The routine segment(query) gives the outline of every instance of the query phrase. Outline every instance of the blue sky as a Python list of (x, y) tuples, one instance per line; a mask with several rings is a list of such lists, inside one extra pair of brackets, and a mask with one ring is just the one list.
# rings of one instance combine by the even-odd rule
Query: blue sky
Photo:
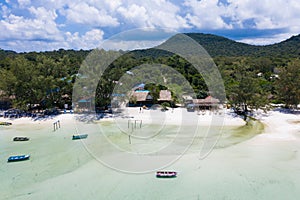
[[(260, 45), (276, 43), (300, 33), (300, 0), (181, 0), (82, 0), (0, 0), (0, 48), (19, 52), (30, 51), (47, 51), (61, 48), (68, 49), (91, 49), (99, 47), (113, 36), (122, 32), (140, 28), (167, 29), (176, 32), (200, 32), (221, 35), (242, 42)], [(141, 38), (145, 39), (143, 46), (151, 46), (151, 42), (162, 41), (167, 34), (163, 34), (161, 38), (154, 34), (155, 39), (146, 38), (144, 33), (142, 38), (137, 35), (134, 39), (125, 39), (120, 43), (109, 43), (112, 49), (128, 49), (137, 47), (136, 43), (141, 43)]]

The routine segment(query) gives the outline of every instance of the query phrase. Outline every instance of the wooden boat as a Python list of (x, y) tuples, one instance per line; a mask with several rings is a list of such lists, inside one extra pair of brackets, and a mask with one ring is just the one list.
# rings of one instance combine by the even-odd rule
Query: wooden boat
[(88, 134), (83, 134), (79, 135), (73, 135), (72, 138), (74, 140), (80, 139), (84, 139), (87, 138)]
[(11, 156), (8, 158), (8, 162), (13, 162), (27, 160), (30, 158), (30, 155), (20, 155), (16, 156)]
[(8, 122), (0, 122), (0, 125), (8, 126), (13, 124), (9, 122)]
[(159, 178), (173, 178), (177, 176), (177, 172), (173, 171), (157, 171), (156, 173), (156, 177)]
[(30, 139), (27, 137), (15, 137), (14, 136), (13, 141), (27, 141)]

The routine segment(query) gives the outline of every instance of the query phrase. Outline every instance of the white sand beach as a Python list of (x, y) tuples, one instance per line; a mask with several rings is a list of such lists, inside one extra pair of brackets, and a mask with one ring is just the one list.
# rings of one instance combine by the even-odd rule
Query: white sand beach
[[(140, 111), (136, 108), (127, 110), (126, 115), (104, 118), (91, 122), (88, 117), (81, 115), (63, 114), (53, 118), (34, 120), (30, 118), (13, 119), (0, 118), (0, 121), (12, 122), (12, 126), (0, 126), (0, 143), (1, 147), (0, 160), (0, 199), (129, 199), (224, 199), (297, 199), (300, 195), (300, 155), (300, 115), (291, 114), (274, 111), (256, 116), (266, 126), (262, 133), (255, 123), (250, 129), (244, 128), (245, 122), (227, 111), (224, 116), (220, 114), (188, 112), (182, 109), (176, 109), (163, 112), (158, 116), (154, 112), (147, 110)], [(201, 150), (204, 137), (199, 133), (211, 126), (222, 124), (222, 135), (217, 138), (218, 142), (206, 157), (201, 157)], [(147, 159), (155, 161), (155, 153), (160, 154), (158, 159), (173, 159), (166, 169), (178, 171), (178, 177), (171, 179), (159, 179), (155, 177), (155, 163), (140, 163)], [(147, 134), (143, 135), (144, 140), (132, 137), (130, 145), (126, 134), (116, 134), (118, 129), (126, 128), (129, 119), (133, 120), (130, 125), (136, 120), (142, 120), (142, 129), (130, 132), (136, 134), (157, 128), (159, 134), (147, 138)], [(7, 158), (12, 155), (31, 154), (31, 160), (12, 163), (7, 163)], [(162, 149), (171, 144), (174, 151), (184, 149), (191, 141), (192, 145), (182, 155), (170, 157), (173, 151), (157, 151)], [(182, 133), (191, 131), (196, 127), (191, 123), (196, 119), (199, 125), (194, 140), (185, 140), (190, 136), (188, 132), (186, 137)], [(88, 139), (75, 141), (71, 139), (72, 135), (84, 132), (89, 134)], [(135, 169), (139, 170), (146, 166), (149, 173), (126, 173), (124, 169)], [(31, 140), (23, 142), (12, 142), (14, 136), (27, 136)], [(96, 132), (100, 130), (105, 132), (105, 137), (113, 143), (103, 142), (103, 137)], [(53, 132), (53, 123), (59, 120), (61, 127), (57, 131)], [(127, 156), (132, 154), (137, 155), (140, 160)], [(176, 132), (178, 126), (184, 127)], [(155, 152), (147, 154), (151, 149)], [(120, 153), (123, 149), (127, 154)]]

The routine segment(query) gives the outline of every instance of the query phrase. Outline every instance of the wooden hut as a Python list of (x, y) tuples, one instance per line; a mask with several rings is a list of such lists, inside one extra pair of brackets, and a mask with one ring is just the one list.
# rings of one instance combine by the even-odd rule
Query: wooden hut
[(137, 90), (133, 92), (133, 95), (132, 93), (130, 100), (131, 98), (131, 102), (132, 104), (130, 105), (137, 106), (148, 105), (153, 104), (153, 98), (150, 94), (150, 91), (146, 90)]
[(218, 109), (218, 107), (220, 103), (221, 102), (217, 99), (210, 96), (209, 96), (204, 99), (193, 99), (193, 103), (196, 109), (201, 110), (207, 110)]
[(161, 103), (166, 102), (171, 103), (172, 101), (171, 91), (167, 90), (161, 90), (159, 94), (159, 97), (158, 102)]

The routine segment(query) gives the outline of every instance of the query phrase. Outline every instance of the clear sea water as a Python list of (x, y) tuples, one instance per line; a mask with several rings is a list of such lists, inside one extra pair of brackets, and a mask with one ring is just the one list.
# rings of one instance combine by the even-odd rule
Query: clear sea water
[[(62, 124), (62, 128), (54, 133), (52, 129), (52, 120), (48, 122), (0, 127), (0, 199), (116, 199), (160, 199), (164, 200), (173, 199), (252, 199), (297, 199), (300, 195), (300, 169), (299, 160), (300, 140), (290, 141), (270, 141), (270, 143), (262, 143), (252, 142), (259, 136), (263, 129), (262, 123), (254, 122), (249, 126), (241, 127), (200, 127), (196, 132), (193, 127), (185, 126), (180, 128), (176, 126), (157, 127), (153, 125), (145, 125), (140, 129), (132, 131), (130, 141), (128, 134), (113, 124), (108, 122), (91, 123), (87, 124), (76, 122), (66, 125)], [(178, 177), (171, 179), (159, 179), (155, 177), (155, 170), (163, 166), (170, 170), (175, 170), (179, 172)], [(7, 158), (11, 155), (30, 154), (31, 158), (27, 161), (12, 163), (7, 163)], [(90, 134), (86, 140), (73, 141), (70, 137), (77, 132)], [(30, 140), (26, 142), (12, 142), (13, 136), (29, 136)], [(216, 134), (205, 136), (208, 129), (212, 129), (211, 133), (222, 131), (222, 135)], [(214, 141), (218, 141), (213, 149), (211, 148)], [(192, 132), (193, 138), (188, 134)], [(203, 152), (209, 153), (204, 156)]]

